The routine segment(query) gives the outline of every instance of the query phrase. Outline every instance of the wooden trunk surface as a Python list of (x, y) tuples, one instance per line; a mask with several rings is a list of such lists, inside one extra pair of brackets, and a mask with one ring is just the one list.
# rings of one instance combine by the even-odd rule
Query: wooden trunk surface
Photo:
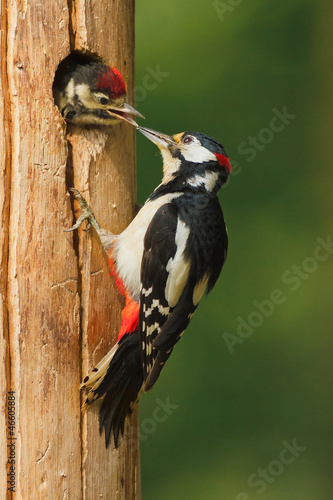
[[(138, 469), (137, 414), (126, 428), (124, 442), (118, 450), (105, 449), (104, 437), (98, 433), (98, 403), (82, 414), (79, 386), (83, 377), (106, 353), (115, 341), (120, 322), (121, 301), (114, 288), (103, 252), (93, 232), (63, 233), (73, 222), (73, 207), (67, 189), (73, 185), (88, 199), (101, 226), (119, 233), (133, 218), (136, 191), (135, 170), (135, 132), (129, 124), (120, 124), (109, 132), (68, 130), (53, 102), (52, 83), (57, 65), (74, 48), (95, 51), (122, 72), (127, 85), (129, 103), (133, 94), (134, 64), (134, 0), (92, 0), (43, 2), (0, 0), (1, 9), (0, 146), (0, 213), (1, 219), (0, 252), (1, 277), (0, 320), (0, 379), (1, 401), (0, 428), (0, 497), (20, 499), (135, 499), (139, 497), (140, 483)], [(8, 435), (8, 406), (15, 397), (14, 451), (15, 455), (15, 493), (9, 492)]]

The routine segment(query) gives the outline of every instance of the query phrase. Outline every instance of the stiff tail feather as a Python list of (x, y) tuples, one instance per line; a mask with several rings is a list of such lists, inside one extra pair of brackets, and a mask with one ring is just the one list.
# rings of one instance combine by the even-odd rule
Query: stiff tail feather
[(120, 434), (123, 435), (126, 416), (131, 414), (138, 399), (143, 385), (143, 371), (141, 362), (139, 345), (138, 330), (130, 334), (126, 333), (92, 371), (84, 380), (81, 387), (88, 388), (89, 392), (84, 406), (90, 405), (95, 400), (104, 396), (100, 410), (99, 419), (99, 424), (100, 434), (105, 427), (105, 439), (106, 447), (108, 447), (113, 432), (115, 447), (119, 447), (119, 442)]

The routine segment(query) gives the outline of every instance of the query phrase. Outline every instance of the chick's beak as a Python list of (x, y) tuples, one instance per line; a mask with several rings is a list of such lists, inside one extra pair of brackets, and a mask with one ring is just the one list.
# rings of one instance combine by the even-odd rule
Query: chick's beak
[(119, 110), (126, 113), (134, 115), (144, 119), (145, 117), (138, 111), (127, 103), (124, 103), (123, 107)]
[(138, 127), (138, 130), (146, 137), (161, 149), (165, 149), (171, 146), (177, 146), (177, 144), (174, 139), (173, 137), (166, 135), (154, 130), (146, 128), (140, 127)]
[(134, 108), (127, 103), (123, 103), (125, 104), (121, 107), (109, 107), (107, 110), (110, 114), (118, 118), (118, 119), (126, 121), (136, 127), (138, 127), (138, 125), (133, 118), (128, 115), (133, 115), (137, 116), (141, 118), (144, 118), (144, 116)]

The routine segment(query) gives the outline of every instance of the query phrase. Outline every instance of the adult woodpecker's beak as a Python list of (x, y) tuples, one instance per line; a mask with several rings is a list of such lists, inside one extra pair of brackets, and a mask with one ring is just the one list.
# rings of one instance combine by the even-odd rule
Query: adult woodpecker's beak
[(154, 130), (146, 128), (140, 127), (138, 125), (138, 130), (146, 137), (155, 144), (161, 149), (165, 149), (169, 147), (170, 146), (177, 146), (177, 142), (175, 142), (174, 137), (166, 135)]
[(124, 103), (124, 104), (121, 108), (117, 107), (110, 107), (106, 110), (112, 115), (115, 116), (119, 119), (128, 122), (133, 125), (133, 126), (138, 127), (138, 125), (132, 117), (128, 115), (133, 115), (137, 116), (141, 118), (145, 118), (143, 115), (134, 108), (127, 103)]

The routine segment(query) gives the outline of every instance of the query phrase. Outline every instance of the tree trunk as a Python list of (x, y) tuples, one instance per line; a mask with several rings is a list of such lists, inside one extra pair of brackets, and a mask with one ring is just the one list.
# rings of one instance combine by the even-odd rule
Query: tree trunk
[(57, 65), (71, 50), (84, 48), (97, 53), (121, 72), (127, 84), (129, 103), (133, 95), (134, 61), (134, 0), (85, 0), (41, 2), (0, 0), (1, 25), (0, 124), (0, 214), (1, 218), (0, 251), (1, 278), (0, 285), (0, 357), (1, 412), (0, 417), (0, 497), (20, 499), (137, 499), (140, 495), (137, 413), (125, 429), (124, 441), (117, 451), (112, 444), (106, 451), (104, 439), (98, 432), (98, 402), (82, 413), (79, 387), (81, 380), (106, 353), (115, 341), (120, 324), (121, 301), (110, 278), (104, 254), (93, 232), (63, 233), (73, 222), (73, 209), (67, 189), (73, 185), (80, 190), (90, 203), (100, 224), (116, 233), (124, 229), (133, 217), (135, 201), (135, 129), (123, 122), (109, 132), (76, 130), (67, 130), (52, 97), (52, 84)]

